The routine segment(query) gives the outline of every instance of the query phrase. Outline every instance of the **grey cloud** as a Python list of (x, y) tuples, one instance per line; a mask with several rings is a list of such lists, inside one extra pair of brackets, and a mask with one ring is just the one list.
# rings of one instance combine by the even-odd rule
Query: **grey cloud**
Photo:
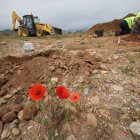
[(19, 16), (20, 15), (21, 16), (25, 14), (30, 14), (31, 12), (35, 15), (38, 15), (43, 23), (49, 23), (55, 26), (60, 27), (65, 29), (74, 28), (90, 27), (94, 24), (98, 23), (99, 22), (104, 22), (112, 20), (116, 18), (120, 18), (124, 16), (129, 13), (136, 13), (140, 11), (139, 4), (139, 0), (87, 0), (39, 0), (41, 1), (35, 0), (23, 0), (25, 1), (17, 0), (11, 0), (13, 1), (5, 0), (1, 0), (0, 3), (0, 20), (1, 18), (0, 26), (0, 30), (3, 29), (11, 28), (12, 27), (11, 18), (11, 14), (13, 10), (16, 10)]

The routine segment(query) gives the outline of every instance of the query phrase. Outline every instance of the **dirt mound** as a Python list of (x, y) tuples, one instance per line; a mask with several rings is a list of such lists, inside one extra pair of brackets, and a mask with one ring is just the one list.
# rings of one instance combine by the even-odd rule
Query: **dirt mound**
[(83, 75), (85, 84), (89, 79), (89, 75), (91, 74), (93, 70), (98, 68), (99, 66), (99, 62), (92, 56), (88, 53), (84, 53), (73, 56), (71, 54), (65, 53), (58, 51), (46, 51), (48, 52), (43, 53), (30, 57), (18, 58), (12, 57), (8, 57), (0, 61), (0, 73), (2, 74), (0, 78), (0, 86), (2, 90), (1, 90), (3, 93), (0, 92), (0, 95), (4, 94), (10, 90), (10, 88), (17, 88), (22, 87), (20, 88), (28, 89), (32, 84), (39, 83), (45, 83), (49, 81), (51, 77), (58, 77), (60, 82), (66, 80), (67, 83), (72, 84), (75, 79), (76, 75)]
[(126, 36), (122, 39), (126, 41), (131, 41), (140, 42), (140, 35), (139, 35), (130, 34)]
[(130, 14), (132, 13), (129, 14), (123, 18), (121, 19), (116, 19), (110, 22), (98, 24), (94, 25), (92, 28), (87, 31), (87, 33), (92, 34), (96, 31), (94, 30), (99, 30), (103, 29), (105, 31), (119, 30), (120, 29), (119, 24), (121, 20), (127, 17), (134, 16), (134, 14)]

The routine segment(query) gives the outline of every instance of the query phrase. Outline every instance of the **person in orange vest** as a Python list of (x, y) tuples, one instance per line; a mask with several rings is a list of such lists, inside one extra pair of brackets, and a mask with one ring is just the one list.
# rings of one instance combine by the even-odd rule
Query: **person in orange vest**
[(136, 22), (140, 21), (140, 11), (136, 16), (132, 16), (124, 19), (120, 22), (120, 26), (121, 30), (120, 32), (116, 32), (116, 36), (121, 35), (123, 35), (130, 34), (133, 29), (134, 29), (135, 25)]

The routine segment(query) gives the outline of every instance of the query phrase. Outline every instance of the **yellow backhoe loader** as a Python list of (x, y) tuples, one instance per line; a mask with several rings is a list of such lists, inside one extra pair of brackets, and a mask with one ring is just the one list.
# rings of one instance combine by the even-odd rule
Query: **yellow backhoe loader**
[[(12, 18), (13, 30), (18, 31), (18, 35), (21, 36), (27, 37), (33, 35), (40, 36), (52, 34), (62, 34), (62, 29), (57, 28), (52, 26), (48, 24), (45, 24), (39, 23), (39, 20), (37, 16), (33, 16), (32, 14), (30, 15), (24, 15), (22, 20), (18, 15), (17, 15), (15, 11), (13, 11), (12, 14)], [(18, 29), (16, 29), (16, 21), (20, 22), (19, 23)]]

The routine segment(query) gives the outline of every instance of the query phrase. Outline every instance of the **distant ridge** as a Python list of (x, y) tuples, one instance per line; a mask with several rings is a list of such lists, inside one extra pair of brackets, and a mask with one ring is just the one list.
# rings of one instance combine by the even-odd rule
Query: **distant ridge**
[(9, 29), (4, 30), (0, 31), (0, 34), (7, 35), (11, 35), (16, 36), (18, 34), (14, 31)]

